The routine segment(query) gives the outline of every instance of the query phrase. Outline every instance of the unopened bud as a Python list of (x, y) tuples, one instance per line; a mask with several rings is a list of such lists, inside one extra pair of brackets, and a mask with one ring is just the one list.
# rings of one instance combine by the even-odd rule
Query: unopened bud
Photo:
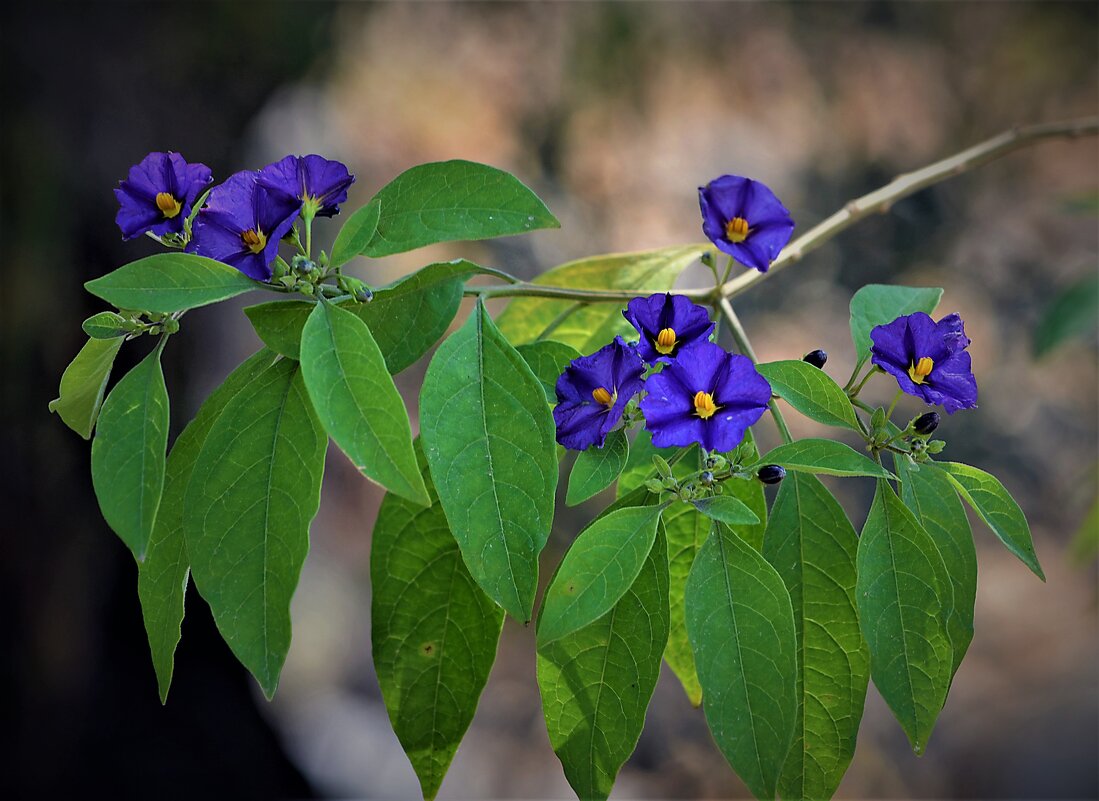
[(757, 472), (757, 476), (760, 481), (765, 484), (776, 484), (782, 481), (786, 475), (786, 470), (781, 465), (763, 465)]
[(364, 303), (372, 301), (374, 294), (370, 289), (365, 286), (356, 291), (355, 298), (359, 303)]
[(311, 273), (317, 268), (313, 261), (301, 254), (298, 254), (293, 257), (292, 262), (293, 269), (301, 274), (305, 275)]
[(827, 361), (828, 355), (826, 351), (819, 349), (817, 349), (805, 355), (802, 360), (815, 367), (822, 369)]
[(702, 484), (708, 487), (713, 485), (714, 481), (714, 476), (712, 472), (708, 471), (703, 471), (700, 475), (699, 479)]
[(912, 424), (912, 430), (917, 434), (924, 436), (929, 435), (935, 431), (939, 425), (941, 420), (940, 415), (935, 412), (928, 412), (915, 419)]
[(710, 266), (714, 264), (713, 255), (711, 251), (705, 251), (700, 258), (703, 265)]
[(649, 479), (645, 482), (645, 486), (648, 491), (655, 494), (661, 493), (664, 489), (663, 483), (658, 479), (652, 478), (654, 479)]

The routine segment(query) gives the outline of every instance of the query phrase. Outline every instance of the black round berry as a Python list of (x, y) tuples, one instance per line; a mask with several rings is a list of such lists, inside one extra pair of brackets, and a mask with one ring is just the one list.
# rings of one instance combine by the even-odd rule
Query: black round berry
[(822, 369), (827, 361), (828, 355), (826, 351), (818, 349), (806, 354), (803, 358), (804, 361), (819, 369)]
[(935, 431), (939, 425), (941, 419), (939, 414), (935, 412), (928, 412), (917, 418), (913, 423), (913, 431), (921, 436), (925, 436), (929, 435)]
[(786, 475), (786, 471), (781, 465), (763, 465), (757, 472), (757, 476), (762, 483), (769, 484), (776, 484), (782, 481)]

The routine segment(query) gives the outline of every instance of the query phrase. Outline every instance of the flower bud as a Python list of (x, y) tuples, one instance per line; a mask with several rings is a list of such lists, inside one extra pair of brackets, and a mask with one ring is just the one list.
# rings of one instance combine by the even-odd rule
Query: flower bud
[(757, 472), (757, 477), (762, 483), (769, 484), (776, 484), (782, 481), (786, 475), (786, 471), (781, 465), (763, 465)]
[(649, 492), (656, 494), (661, 493), (664, 489), (663, 483), (658, 479), (646, 479), (645, 486)]
[(699, 480), (702, 484), (707, 487), (712, 486), (714, 482), (714, 474), (709, 471), (705, 471), (700, 474)]
[(819, 349), (817, 349), (805, 355), (802, 360), (819, 369), (822, 369), (827, 361), (828, 355), (826, 351)]
[(306, 275), (312, 272), (317, 268), (314, 262), (308, 258), (300, 254), (298, 254), (293, 257), (292, 262), (293, 269), (302, 275)]
[(935, 412), (928, 412), (915, 419), (912, 424), (912, 430), (917, 434), (923, 436), (929, 435), (935, 431), (939, 425), (941, 419), (939, 414)]

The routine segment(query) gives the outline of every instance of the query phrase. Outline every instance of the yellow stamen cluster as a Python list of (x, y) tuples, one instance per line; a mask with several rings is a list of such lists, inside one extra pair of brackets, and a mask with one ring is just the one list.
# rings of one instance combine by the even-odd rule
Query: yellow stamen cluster
[(917, 384), (923, 384), (932, 371), (934, 364), (933, 360), (929, 357), (922, 357), (914, 364), (909, 368), (908, 373), (912, 381)]
[(241, 240), (254, 254), (258, 254), (262, 252), (266, 246), (267, 240), (266, 236), (261, 229), (250, 229), (241, 233)]
[(169, 219), (173, 218), (179, 214), (182, 208), (182, 204), (170, 193), (166, 192), (161, 192), (156, 195), (155, 200), (156, 205), (165, 218)]
[(746, 239), (749, 233), (749, 226), (747, 221), (741, 217), (734, 217), (727, 222), (726, 227), (726, 236), (729, 241), (735, 244), (742, 242)]
[(614, 405), (614, 396), (605, 387), (599, 387), (592, 391), (592, 398), (598, 403), (609, 407)]
[(696, 414), (703, 419), (709, 419), (719, 408), (715, 403), (711, 394), (704, 391), (700, 391), (695, 394), (693, 402)]
[(658, 334), (653, 345), (659, 354), (664, 355), (669, 355), (675, 347), (677, 340), (676, 332), (671, 328), (664, 328)]

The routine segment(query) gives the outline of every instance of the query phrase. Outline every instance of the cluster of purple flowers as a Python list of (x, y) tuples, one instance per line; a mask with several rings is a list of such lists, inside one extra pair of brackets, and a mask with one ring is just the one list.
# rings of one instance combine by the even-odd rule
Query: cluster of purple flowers
[[(297, 219), (336, 215), (354, 179), (344, 164), (315, 155), (289, 156), (262, 169), (238, 172), (210, 191), (207, 200), (195, 217), (186, 251), (227, 263), (255, 280), (270, 280), (280, 239), (289, 234)], [(131, 169), (115, 192), (121, 206), (115, 219), (126, 240), (148, 233), (161, 237), (182, 235), (199, 195), (211, 181), (211, 170), (203, 164), (188, 164), (178, 153), (151, 153)]]

